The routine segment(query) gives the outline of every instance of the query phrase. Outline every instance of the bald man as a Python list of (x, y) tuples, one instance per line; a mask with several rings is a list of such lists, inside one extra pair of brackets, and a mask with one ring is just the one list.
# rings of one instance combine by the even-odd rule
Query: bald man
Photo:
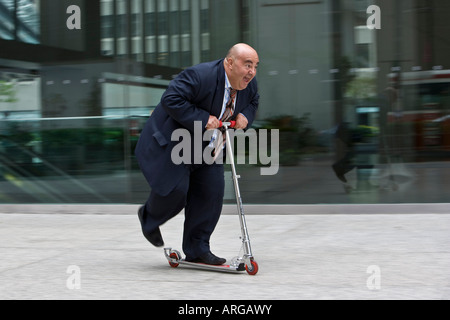
[[(227, 261), (212, 254), (210, 247), (210, 238), (219, 220), (222, 209), (225, 183), (223, 164), (216, 162), (212, 163), (192, 161), (188, 163), (175, 164), (172, 158), (172, 150), (180, 141), (172, 141), (172, 133), (181, 128), (192, 135), (192, 144), (201, 143), (204, 151), (212, 142), (204, 141), (194, 141), (196, 125), (204, 131), (218, 129), (221, 121), (236, 120), (236, 129), (247, 129), (254, 121), (259, 102), (258, 88), (255, 78), (259, 60), (257, 52), (247, 44), (239, 43), (232, 47), (224, 59), (200, 64), (187, 69), (171, 82), (158, 105), (147, 122), (141, 134), (135, 153), (141, 169), (151, 188), (150, 194), (146, 204), (139, 209), (138, 214), (144, 237), (156, 247), (163, 247), (164, 243), (159, 227), (185, 209), (185, 217), (183, 240), (183, 249), (187, 261), (216, 265), (222, 265)], [(192, 147), (192, 154), (199, 149)]]

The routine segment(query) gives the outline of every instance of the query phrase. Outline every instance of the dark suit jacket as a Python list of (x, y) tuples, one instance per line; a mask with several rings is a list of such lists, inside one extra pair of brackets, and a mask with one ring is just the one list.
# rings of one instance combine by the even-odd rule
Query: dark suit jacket
[[(210, 114), (219, 118), (223, 104), (225, 84), (225, 72), (222, 60), (201, 64), (187, 69), (171, 82), (169, 87), (163, 95), (160, 103), (156, 108), (144, 127), (137, 145), (135, 153), (141, 169), (151, 188), (161, 196), (167, 196), (178, 184), (182, 178), (189, 175), (189, 168), (185, 164), (175, 165), (171, 159), (172, 148), (180, 142), (170, 140), (174, 130), (181, 128), (188, 129), (192, 134), (194, 130), (194, 121), (202, 121), (202, 128), (206, 127)], [(238, 92), (235, 118), (240, 112), (247, 117), (250, 126), (254, 120), (259, 102), (259, 97), (256, 80), (254, 78), (246, 89)]]

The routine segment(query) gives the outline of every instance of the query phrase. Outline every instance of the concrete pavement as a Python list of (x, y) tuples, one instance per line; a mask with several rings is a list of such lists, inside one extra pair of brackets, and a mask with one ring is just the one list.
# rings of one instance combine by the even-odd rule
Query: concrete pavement
[[(421, 213), (388, 214), (385, 207), (371, 207), (371, 212), (364, 214), (333, 213), (328, 206), (315, 206), (316, 214), (292, 214), (286, 215), (267, 212), (246, 215), (254, 254), (260, 268), (258, 275), (219, 273), (169, 267), (162, 250), (149, 245), (141, 234), (136, 213), (137, 206), (122, 206), (120, 211), (109, 214), (96, 214), (90, 211), (84, 214), (86, 206), (66, 205), (62, 213), (46, 213), (45, 206), (35, 206), (33, 214), (18, 206), (0, 206), (0, 299), (140, 299), (163, 300), (179, 299), (200, 300), (286, 300), (313, 299), (450, 299), (450, 214), (438, 213), (432, 208), (428, 213), (425, 205)], [(240, 234), (239, 221), (235, 215), (224, 214), (212, 239), (213, 252), (228, 259), (238, 255), (240, 247)], [(166, 245), (181, 250), (182, 213), (161, 228)]]

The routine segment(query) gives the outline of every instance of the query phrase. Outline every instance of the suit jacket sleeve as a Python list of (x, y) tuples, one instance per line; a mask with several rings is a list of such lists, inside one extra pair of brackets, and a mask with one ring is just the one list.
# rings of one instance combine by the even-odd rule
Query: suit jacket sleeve
[(192, 132), (194, 132), (194, 121), (202, 121), (202, 128), (205, 128), (209, 119), (209, 113), (208, 111), (198, 107), (195, 103), (196, 98), (201, 88), (201, 82), (196, 70), (191, 68), (184, 71), (175, 79), (172, 82), (162, 98), (161, 103), (162, 106), (169, 115), (182, 126)]

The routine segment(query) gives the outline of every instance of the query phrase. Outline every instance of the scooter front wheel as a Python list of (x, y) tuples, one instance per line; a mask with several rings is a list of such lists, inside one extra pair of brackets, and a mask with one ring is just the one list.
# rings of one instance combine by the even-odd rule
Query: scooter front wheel
[(256, 261), (252, 260), (251, 259), (251, 264), (250, 266), (248, 265), (245, 266), (246, 270), (249, 275), (256, 275), (258, 271), (258, 265)]
[[(180, 258), (177, 253), (173, 252), (171, 253), (170, 253), (169, 257), (174, 259), (179, 260)], [(169, 260), (169, 265), (173, 268), (177, 268), (179, 265), (179, 263), (171, 262)]]

